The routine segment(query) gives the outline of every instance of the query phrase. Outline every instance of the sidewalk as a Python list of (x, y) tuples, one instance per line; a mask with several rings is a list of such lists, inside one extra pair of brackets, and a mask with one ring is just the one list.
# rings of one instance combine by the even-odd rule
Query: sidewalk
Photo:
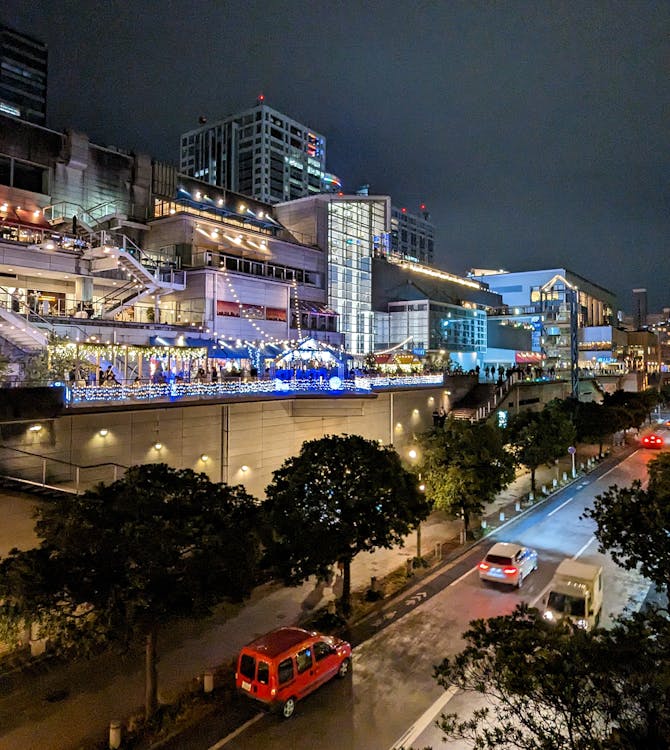
[[(122, 657), (108, 653), (89, 661), (58, 666), (48, 662), (35, 666), (15, 680), (0, 676), (0, 746), (4, 750), (73, 750), (83, 747), (88, 740), (106, 741), (110, 719), (125, 721), (144, 704), (144, 663), (141, 649)], [(332, 590), (311, 580), (299, 587), (287, 588), (275, 583), (259, 587), (242, 606), (223, 605), (211, 618), (194, 622), (180, 622), (158, 634), (159, 701), (170, 702), (205, 672), (231, 660), (245, 643), (276, 627), (297, 623), (332, 599)], [(358, 555), (352, 563), (352, 591), (368, 589), (372, 575), (380, 580), (399, 568), (416, 555), (416, 532), (407, 537), (405, 547)], [(434, 553), (437, 546), (446, 552), (459, 549), (458, 539), (461, 523), (435, 511), (421, 526), (421, 544), (424, 557)], [(516, 501), (527, 498), (530, 487), (530, 474), (523, 473), (485, 509), (490, 528), (495, 524), (502, 509), (511, 518)], [(568, 457), (556, 468), (541, 467), (535, 474), (538, 493), (543, 484), (551, 488), (553, 478), (572, 473)], [(579, 448), (578, 463), (586, 460), (588, 450)], [(589, 446), (589, 456), (598, 450)]]

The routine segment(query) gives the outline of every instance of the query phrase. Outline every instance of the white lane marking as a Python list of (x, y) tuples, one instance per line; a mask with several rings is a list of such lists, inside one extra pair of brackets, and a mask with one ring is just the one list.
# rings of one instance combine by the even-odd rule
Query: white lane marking
[(596, 541), (596, 537), (592, 536), (583, 546), (572, 558), (574, 560), (578, 559), (582, 554), (588, 547), (592, 542)]
[(253, 717), (235, 730), (208, 748), (208, 750), (219, 750), (244, 731), (266, 715), (263, 713), (258, 713)]
[(475, 568), (470, 569), (463, 574), (457, 579), (450, 583), (449, 586), (455, 585), (461, 581), (469, 575), (474, 572), (478, 570), (478, 566), (473, 567)]
[(421, 716), (391, 747), (390, 750), (394, 750), (394, 748), (411, 746), (414, 741), (422, 734), (425, 729), (433, 720), (436, 715), (443, 710), (444, 706), (455, 696), (459, 689), (452, 685), (448, 690), (437, 699)]
[(562, 508), (574, 499), (574, 496), (573, 496), (564, 501), (562, 504), (555, 509), (546, 515), (548, 515), (549, 518), (551, 516)]

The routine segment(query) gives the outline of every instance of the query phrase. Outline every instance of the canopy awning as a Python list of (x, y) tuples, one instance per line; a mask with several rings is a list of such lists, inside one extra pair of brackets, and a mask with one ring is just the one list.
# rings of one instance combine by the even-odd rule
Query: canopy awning
[(515, 354), (515, 362), (518, 364), (542, 364), (544, 360), (544, 355), (539, 352), (520, 352), (516, 351)]
[(299, 311), (302, 313), (307, 313), (331, 316), (336, 316), (339, 314), (330, 308), (324, 303), (299, 299), (298, 303)]

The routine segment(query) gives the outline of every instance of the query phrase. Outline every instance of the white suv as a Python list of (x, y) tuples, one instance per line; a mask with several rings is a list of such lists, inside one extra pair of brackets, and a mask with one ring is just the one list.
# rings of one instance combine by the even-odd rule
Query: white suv
[(484, 559), (478, 566), (479, 574), (481, 580), (496, 582), (510, 585), (520, 588), (526, 576), (538, 568), (538, 553), (533, 549), (524, 547), (513, 543), (501, 542), (495, 544), (489, 551)]

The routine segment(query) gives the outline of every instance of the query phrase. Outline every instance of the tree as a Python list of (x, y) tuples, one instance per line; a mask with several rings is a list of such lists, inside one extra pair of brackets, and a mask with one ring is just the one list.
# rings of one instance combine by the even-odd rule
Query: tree
[(38, 509), (36, 532), (42, 540), (37, 548), (22, 552), (15, 549), (0, 564), (0, 619), (16, 633), (23, 623), (35, 623), (55, 650), (85, 652), (113, 641), (127, 647), (138, 634), (144, 637), (146, 672), (145, 711), (149, 719), (157, 705), (156, 637), (161, 626), (173, 619), (202, 616), (223, 599), (241, 600), (255, 583), (256, 562), (259, 546), (256, 538), (258, 503), (242, 488), (212, 483), (205, 475), (159, 463), (131, 467), (123, 479), (78, 496), (68, 496)]
[(502, 434), (498, 428), (486, 423), (472, 423), (449, 418), (443, 431), (432, 431), (423, 435), (421, 439), (423, 458), (421, 469), (425, 482), (426, 492), (436, 508), (463, 519), (466, 535), (468, 531), (471, 516), (481, 514), (486, 503), (492, 501), (496, 494), (514, 479), (514, 458), (504, 447)]
[(616, 563), (626, 569), (639, 569), (643, 575), (661, 587), (670, 590), (670, 491), (670, 456), (663, 454), (648, 464), (649, 479), (648, 488), (644, 490), (640, 481), (636, 479), (630, 487), (611, 486), (601, 495), (596, 496), (593, 507), (585, 509), (584, 517), (591, 518), (598, 525), (595, 533), (601, 552), (609, 552)]
[(263, 506), (273, 535), (268, 542), (267, 561), (288, 584), (298, 584), (313, 574), (326, 579), (333, 564), (338, 563), (343, 566), (342, 610), (348, 614), (350, 607), (350, 564), (355, 555), (361, 552), (403, 544), (403, 539), (431, 510), (423, 493), (419, 491), (416, 477), (403, 467), (395, 450), (355, 435), (325, 436), (304, 443), (298, 456), (290, 457), (273, 475), (273, 480), (266, 490), (267, 499)]
[(438, 723), (448, 739), (468, 739), (478, 748), (530, 750), (622, 750), (630, 748), (670, 748), (670, 707), (666, 698), (670, 664), (667, 657), (670, 646), (670, 623), (664, 615), (653, 611), (622, 618), (609, 630), (582, 631), (566, 621), (556, 624), (547, 623), (536, 610), (520, 604), (512, 614), (473, 622), (465, 634), (466, 648), (452, 659), (445, 659), (435, 668), (434, 677), (445, 690), (452, 686), (487, 697), (487, 707), (475, 710), (469, 718), (461, 719), (456, 714), (442, 715)]
[(601, 457), (604, 439), (615, 432), (626, 424), (620, 407), (612, 406), (608, 407), (594, 402), (579, 402), (576, 414), (576, 427), (578, 440), (589, 443), (597, 443), (599, 447), (599, 457)]
[(531, 490), (536, 493), (535, 473), (538, 467), (544, 464), (550, 465), (557, 459), (567, 454), (567, 449), (575, 440), (575, 429), (571, 420), (563, 410), (549, 403), (541, 412), (521, 412), (511, 420), (506, 432), (506, 438), (511, 447), (517, 462), (529, 469), (531, 476)]

